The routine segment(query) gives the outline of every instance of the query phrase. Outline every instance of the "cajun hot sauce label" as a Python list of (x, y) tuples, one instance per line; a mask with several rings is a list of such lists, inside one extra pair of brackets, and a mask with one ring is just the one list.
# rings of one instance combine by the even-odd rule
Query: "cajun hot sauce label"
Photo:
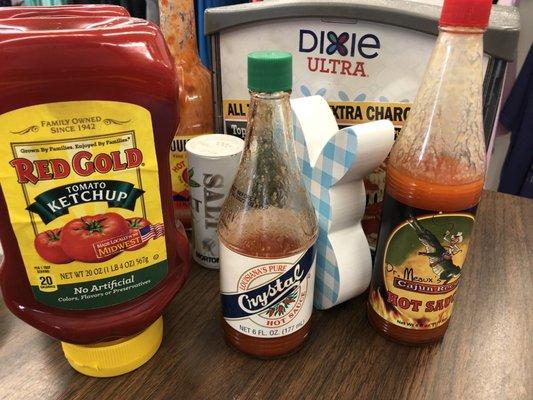
[(404, 328), (421, 330), (437, 328), (447, 322), (451, 315), (455, 296), (471, 237), (474, 220), (475, 209), (455, 213), (431, 212), (406, 206), (386, 195), (390, 213), (397, 216), (389, 227), (384, 226), (380, 234), (385, 236), (380, 242), (379, 246), (384, 246), (383, 256), (377, 259), (373, 272), (373, 281), (369, 301), (375, 312), (389, 322)]
[(23, 108), (0, 115), (0, 129), (5, 140), (0, 143), (0, 179), (11, 222), (21, 253), (27, 275), (35, 297), (39, 302), (56, 308), (81, 310), (105, 307), (122, 303), (138, 297), (155, 287), (166, 276), (168, 267), (159, 184), (159, 175), (150, 113), (142, 107), (127, 103), (107, 101), (77, 101), (45, 104)]

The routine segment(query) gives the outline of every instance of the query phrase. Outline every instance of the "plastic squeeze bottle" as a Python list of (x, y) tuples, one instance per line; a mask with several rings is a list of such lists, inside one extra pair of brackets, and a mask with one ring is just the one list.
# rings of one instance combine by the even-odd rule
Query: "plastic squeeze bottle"
[(482, 81), (483, 33), (487, 27), (491, 6), (491, 0), (445, 0), (439, 24), (440, 32), (408, 120), (393, 148), (388, 163), (383, 217), (373, 272), (368, 307), (369, 321), (382, 335), (397, 342), (414, 345), (433, 342), (442, 338), (448, 326), (459, 280), (471, 237), (475, 214), (483, 187), (485, 171), (485, 150), (482, 119)]
[(2, 128), (0, 146), (0, 238), (5, 254), (0, 271), (0, 286), (5, 304), (12, 313), (37, 329), (60, 340), (67, 360), (77, 371), (91, 376), (104, 377), (119, 375), (139, 367), (156, 353), (163, 336), (162, 312), (185, 282), (189, 268), (188, 242), (184, 231), (177, 230), (172, 209), (168, 149), (178, 123), (177, 82), (173, 63), (162, 34), (156, 26), (143, 20), (123, 17), (50, 17), (44, 18), (13, 18), (0, 21), (0, 74), (0, 124)]
[(180, 123), (170, 148), (170, 163), (172, 183), (172, 194), (176, 216), (186, 228), (191, 228), (191, 215), (185, 144), (190, 139), (201, 134), (214, 133), (213, 104), (213, 99), (211, 83), (211, 73), (202, 63), (198, 55), (197, 47), (194, 8), (193, 0), (168, 0), (160, 2), (161, 28), (175, 62), (179, 86)]
[(280, 356), (294, 351), (300, 347), (309, 334), (313, 302), (315, 267), (313, 245), (317, 236), (317, 223), (315, 213), (301, 178), (294, 147), (291, 112), (289, 101), (292, 84), (292, 55), (284, 52), (256, 52), (248, 55), (248, 86), (251, 96), (250, 109), (244, 151), (236, 177), (220, 216), (219, 225), (220, 251), (220, 278), (224, 333), (228, 343), (245, 353), (264, 358)]

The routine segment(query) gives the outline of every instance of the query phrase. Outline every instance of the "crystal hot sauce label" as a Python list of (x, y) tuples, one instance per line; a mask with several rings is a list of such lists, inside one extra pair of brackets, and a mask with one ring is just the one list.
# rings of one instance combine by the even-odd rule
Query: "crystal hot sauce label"
[(377, 313), (386, 320), (401, 327), (411, 329), (432, 329), (443, 325), (451, 316), (455, 295), (471, 236), (474, 221), (473, 210), (463, 213), (439, 213), (433, 214), (401, 205), (406, 213), (397, 213), (400, 219), (388, 235), (382, 260), (375, 260), (382, 266), (373, 272), (380, 276), (374, 276), (370, 297), (370, 304)]
[(98, 308), (122, 303), (138, 297), (155, 287), (166, 275), (168, 266), (159, 186), (158, 166), (155, 151), (150, 112), (134, 104), (106, 101), (81, 101), (45, 104), (23, 108), (0, 115), (0, 125), (4, 139), (0, 144), (0, 179), (10, 218), (34, 295), (39, 302), (57, 308), (82, 310)]
[(296, 332), (308, 322), (312, 313), (313, 301), (313, 286), (315, 270), (315, 255), (313, 246), (304, 252), (286, 258), (276, 259), (264, 259), (248, 257), (232, 251), (220, 242), (220, 262), (232, 267), (220, 269), (222, 309), (224, 319), (232, 328), (246, 335), (263, 338), (271, 338), (283, 336)]

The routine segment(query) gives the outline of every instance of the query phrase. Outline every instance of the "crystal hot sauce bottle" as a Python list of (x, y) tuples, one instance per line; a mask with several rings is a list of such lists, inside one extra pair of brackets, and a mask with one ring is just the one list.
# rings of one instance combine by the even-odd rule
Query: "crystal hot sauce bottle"
[(315, 272), (313, 245), (317, 236), (317, 224), (315, 214), (301, 179), (294, 148), (290, 105), (289, 100), (292, 83), (292, 57), (290, 53), (278, 52), (259, 52), (248, 55), (248, 85), (251, 95), (249, 118), (244, 151), (236, 177), (220, 216), (219, 227), (220, 249), (220, 278), (224, 333), (227, 341), (239, 350), (250, 355), (266, 358), (287, 354), (299, 348), (309, 334), (312, 309)]
[(202, 63), (198, 55), (196, 39), (196, 32), (193, 0), (160, 0), (161, 28), (175, 62), (178, 80), (180, 89), (178, 99), (180, 110), (180, 123), (170, 149), (170, 162), (172, 185), (172, 195), (176, 217), (180, 220), (186, 228), (191, 228), (191, 215), (185, 144), (190, 139), (201, 134), (214, 133), (213, 100), (211, 82), (211, 73)]
[(487, 25), (491, 7), (491, 0), (445, 0), (440, 21), (440, 33), (408, 120), (392, 150), (388, 166), (383, 217), (371, 284), (368, 312), (370, 322), (382, 335), (395, 341), (412, 345), (429, 343), (439, 340), (447, 329), (457, 287), (471, 237), (475, 212), (483, 188), (485, 169), (485, 150), (482, 119), (482, 77), (483, 33)]

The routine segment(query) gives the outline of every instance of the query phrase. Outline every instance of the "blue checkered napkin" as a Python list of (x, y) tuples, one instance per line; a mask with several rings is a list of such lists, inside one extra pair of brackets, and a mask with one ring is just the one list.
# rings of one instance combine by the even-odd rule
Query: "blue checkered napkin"
[(338, 298), (340, 280), (337, 262), (327, 235), (331, 222), (332, 212), (330, 202), (330, 188), (340, 180), (349, 170), (356, 159), (357, 145), (357, 137), (355, 131), (351, 128), (346, 128), (339, 131), (325, 144), (315, 165), (311, 166), (304, 136), (299, 124), (295, 124), (294, 129), (295, 147), (303, 177), (304, 184), (308, 190), (317, 215), (319, 227), (319, 234), (316, 245), (316, 278), (314, 300), (315, 307), (319, 309), (329, 308), (336, 304)]

